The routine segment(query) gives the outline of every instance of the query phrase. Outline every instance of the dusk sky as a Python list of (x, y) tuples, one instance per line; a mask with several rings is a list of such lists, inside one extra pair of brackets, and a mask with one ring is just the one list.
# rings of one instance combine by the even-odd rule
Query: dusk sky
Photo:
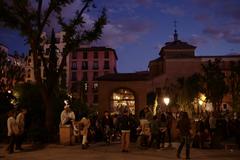
[[(104, 33), (101, 40), (96, 43), (96, 45), (103, 45), (115, 49), (118, 56), (118, 72), (132, 72), (144, 70), (147, 70), (148, 62), (158, 57), (159, 49), (164, 46), (165, 42), (173, 40), (174, 26), (174, 21), (177, 20), (177, 31), (180, 40), (188, 42), (190, 44), (197, 46), (196, 55), (217, 55), (240, 54), (240, 0), (95, 0), (96, 7), (98, 8), (94, 11), (99, 13), (101, 7), (105, 6), (107, 9), (108, 23), (104, 29)], [(15, 49), (20, 52), (27, 52), (28, 48), (24, 43), (24, 39), (20, 37), (17, 33), (8, 29), (0, 28), (0, 43), (6, 45), (12, 53)], [(67, 17), (71, 17), (73, 10), (79, 6), (79, 1), (76, 0), (76, 3), (69, 7), (64, 9), (64, 13)], [(91, 23), (94, 19), (94, 15), (89, 12), (85, 16), (87, 21)]]

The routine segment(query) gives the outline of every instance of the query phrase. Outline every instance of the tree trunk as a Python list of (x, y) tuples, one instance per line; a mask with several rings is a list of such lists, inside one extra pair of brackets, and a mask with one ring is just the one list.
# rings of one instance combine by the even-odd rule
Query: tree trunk
[(41, 87), (41, 92), (43, 100), (45, 111), (45, 126), (47, 130), (47, 134), (49, 135), (53, 135), (55, 134), (54, 131), (55, 133), (54, 127), (55, 129), (54, 124), (54, 118), (53, 109), (52, 100), (52, 96), (49, 96), (46, 90), (42, 88)]

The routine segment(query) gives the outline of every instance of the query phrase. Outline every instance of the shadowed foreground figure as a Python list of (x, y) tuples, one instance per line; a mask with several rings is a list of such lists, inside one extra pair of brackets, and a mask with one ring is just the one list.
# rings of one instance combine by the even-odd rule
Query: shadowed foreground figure
[(120, 120), (120, 123), (121, 135), (122, 133), (121, 138), (121, 144), (122, 152), (128, 152), (129, 150), (128, 151), (130, 140), (130, 121), (129, 114), (127, 110), (124, 110), (124, 112)]
[(180, 117), (180, 119), (177, 124), (177, 129), (179, 129), (180, 133), (180, 144), (177, 151), (177, 158), (181, 158), (181, 152), (184, 146), (185, 143), (186, 145), (186, 159), (189, 160), (190, 158), (190, 139), (191, 135), (190, 133), (191, 127), (191, 123), (189, 118), (187, 112), (181, 112)]

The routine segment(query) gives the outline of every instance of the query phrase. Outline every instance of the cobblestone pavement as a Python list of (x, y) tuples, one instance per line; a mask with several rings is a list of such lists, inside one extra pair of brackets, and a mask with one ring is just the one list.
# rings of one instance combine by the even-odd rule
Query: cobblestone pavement
[[(102, 143), (96, 143), (98, 144), (93, 144), (86, 150), (82, 150), (80, 145), (66, 146), (54, 144), (50, 144), (46, 146), (42, 147), (33, 147), (30, 145), (23, 145), (24, 151), (17, 151), (12, 154), (8, 155), (5, 151), (6, 145), (0, 145), (0, 159), (7, 160), (173, 160), (177, 159), (176, 156), (176, 148), (179, 144), (174, 144), (174, 147), (162, 150), (152, 149), (141, 149), (134, 145), (136, 144), (131, 144), (129, 153), (124, 153), (120, 152), (120, 144), (112, 144), (107, 146)], [(240, 150), (228, 150), (220, 149), (216, 150), (204, 149), (191, 149), (191, 156), (192, 160), (239, 160), (240, 154)], [(183, 149), (183, 158), (185, 153)]]

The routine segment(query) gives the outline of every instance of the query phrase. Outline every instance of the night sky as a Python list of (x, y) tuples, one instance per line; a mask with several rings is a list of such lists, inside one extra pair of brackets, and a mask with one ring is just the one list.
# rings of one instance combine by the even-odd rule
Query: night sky
[[(85, 13), (85, 17), (90, 24), (93, 22), (97, 13), (99, 14), (101, 7), (105, 6), (107, 8), (108, 22), (104, 29), (104, 33), (102, 39), (94, 44), (97, 45), (103, 45), (115, 49), (118, 55), (118, 72), (132, 72), (146, 70), (149, 61), (158, 57), (159, 50), (163, 46), (165, 42), (173, 40), (174, 26), (174, 21), (177, 20), (177, 31), (180, 40), (188, 42), (190, 44), (197, 46), (196, 55), (217, 55), (240, 54), (240, 0), (94, 0), (97, 7), (93, 12)], [(28, 48), (24, 41), (16, 32), (8, 29), (0, 28), (0, 43), (4, 44), (10, 49), (10, 53), (16, 50), (20, 52), (27, 52)], [(78, 0), (76, 0), (76, 3), (64, 9), (65, 18), (73, 16), (71, 11), (76, 9), (80, 4)], [(56, 24), (53, 18), (52, 20), (52, 25)], [(49, 30), (52, 26), (45, 29)], [(57, 26), (55, 30), (59, 30)]]

